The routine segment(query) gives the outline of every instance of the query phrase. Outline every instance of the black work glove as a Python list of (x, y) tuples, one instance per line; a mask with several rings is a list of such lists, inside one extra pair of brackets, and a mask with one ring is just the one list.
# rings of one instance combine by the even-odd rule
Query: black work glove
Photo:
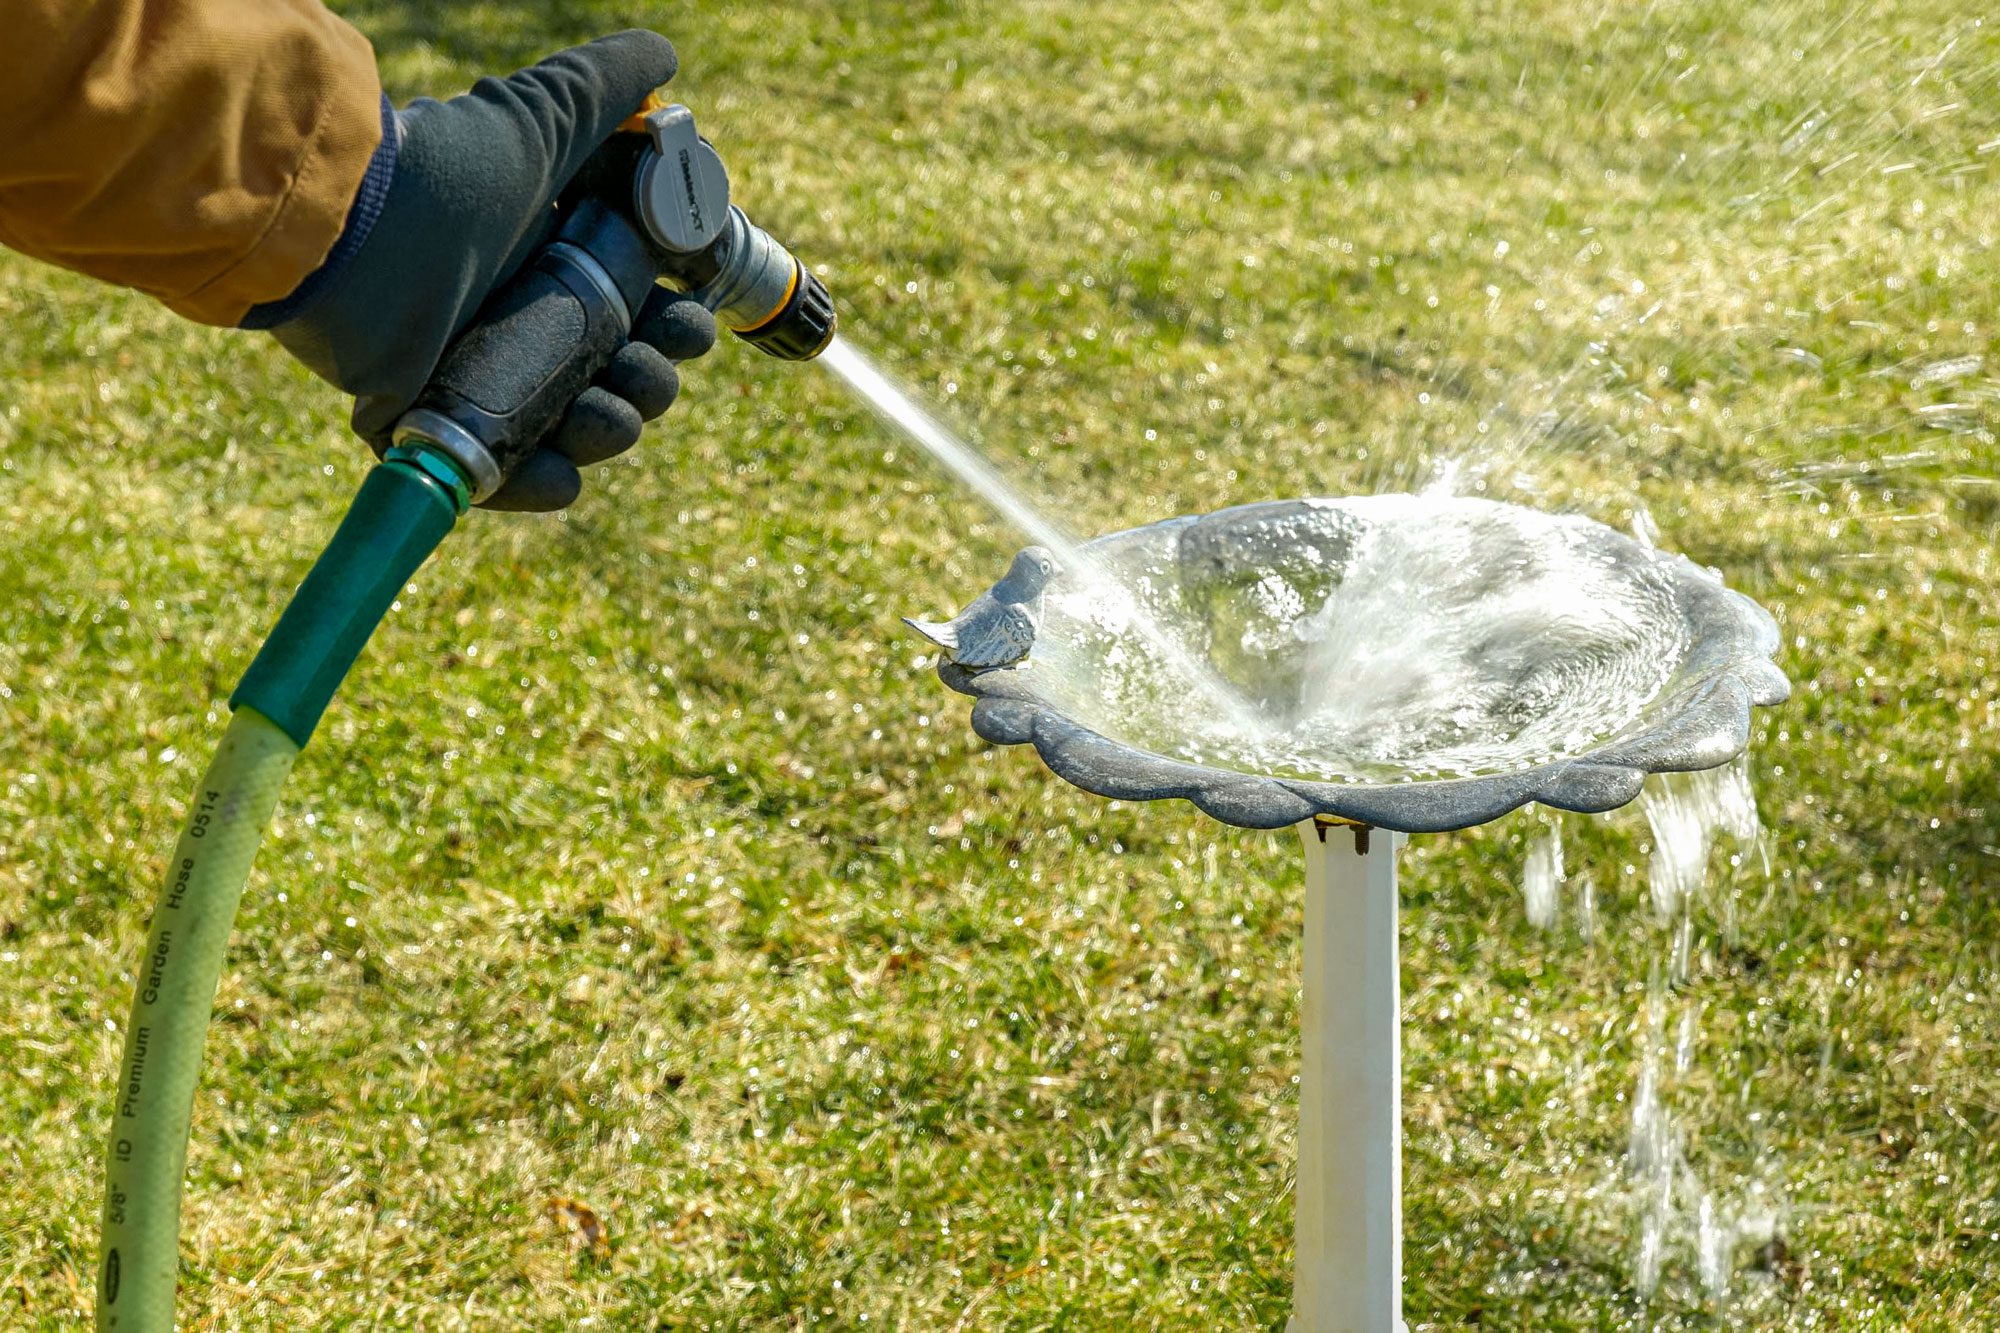
[[(399, 114), (400, 141), (379, 213), (350, 257), (333, 259), (286, 301), (253, 311), (245, 325), (266, 328), (313, 372), (355, 397), (353, 428), (381, 455), (394, 423), (415, 399), (450, 342), (471, 323), (482, 304), (552, 237), (559, 224), (554, 202), (589, 156), (678, 67), (672, 45), (658, 34), (634, 29), (573, 48), (506, 78), (486, 78), (449, 103), (420, 98)], [(676, 362), (702, 355), (714, 341), (714, 318), (698, 305), (660, 289), (642, 307), (630, 340), (545, 441), (483, 506), (494, 509), (543, 511), (565, 507), (581, 490), (577, 468), (614, 456), (637, 442), (643, 423), (665, 411), (679, 390)]]

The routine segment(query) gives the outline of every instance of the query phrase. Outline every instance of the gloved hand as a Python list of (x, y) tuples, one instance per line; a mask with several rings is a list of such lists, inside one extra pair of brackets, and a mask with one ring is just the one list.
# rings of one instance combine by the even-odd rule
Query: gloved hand
[[(246, 326), (269, 327), (280, 342), (315, 373), (354, 396), (353, 427), (380, 455), (388, 447), (390, 429), (425, 384), (448, 344), (470, 324), (483, 302), (552, 237), (559, 223), (554, 201), (592, 152), (678, 67), (672, 45), (655, 33), (633, 29), (571, 49), (504, 79), (483, 78), (470, 92), (444, 103), (422, 98), (399, 113), (393, 170), (378, 213), (351, 255), (335, 254), (287, 300), (253, 311)], [(716, 335), (713, 317), (698, 304), (658, 289), (641, 309), (630, 340), (539, 448), (484, 505), (494, 509), (542, 511), (566, 507), (581, 490), (577, 468), (614, 456), (636, 443), (644, 422), (664, 412), (678, 393), (676, 363), (705, 353)]]

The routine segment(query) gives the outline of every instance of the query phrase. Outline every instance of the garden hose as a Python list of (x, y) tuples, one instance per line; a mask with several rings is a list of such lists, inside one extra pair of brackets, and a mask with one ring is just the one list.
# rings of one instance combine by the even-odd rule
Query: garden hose
[(408, 581), (471, 504), (491, 494), (535, 448), (630, 336), (634, 314), (657, 282), (700, 300), (745, 341), (783, 360), (811, 360), (831, 341), (836, 316), (825, 290), (794, 256), (730, 204), (723, 167), (683, 106), (651, 107), (637, 125), (647, 136), (615, 136), (583, 174), (557, 238), (486, 304), (476, 322), (447, 350), (424, 390), (398, 424), (384, 463), (371, 470), (343, 520), (230, 698), (233, 717), (206, 773), (167, 872), (141, 957), (120, 1069), (109, 1145), (97, 1287), (97, 1326), (127, 1333), (165, 1333), (173, 1327), (180, 1204), (202, 1049), (230, 933), (255, 853), (275, 812), (279, 789), (359, 653)]
[(203, 1045), (228, 940), (256, 851), (274, 814), (280, 788), (349, 667), (408, 579), (453, 526), (468, 502), (465, 484), (440, 460), (406, 451), (371, 471), (348, 514), (230, 699), (234, 714), (203, 779), (171, 861), (142, 952), (118, 1079), (103, 1204), (97, 1311), (98, 1328), (147, 1332), (172, 1328), (181, 1191)]
[(211, 1009), (232, 925), (255, 856), (300, 746), (254, 708), (236, 711), (200, 785), (193, 812), (169, 863), (168, 882), (148, 932), (121, 1065), (103, 1209), (98, 1327), (139, 1329), (171, 1327), (181, 1186), (187, 1155), (192, 1104)]

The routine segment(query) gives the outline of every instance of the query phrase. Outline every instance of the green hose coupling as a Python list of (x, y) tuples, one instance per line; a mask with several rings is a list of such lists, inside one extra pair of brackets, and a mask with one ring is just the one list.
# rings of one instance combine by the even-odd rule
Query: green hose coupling
[(463, 475), (445, 459), (421, 448), (397, 447), (385, 462), (371, 470), (328, 546), (315, 563), (230, 698), (231, 709), (251, 708), (267, 717), (303, 749), (334, 694), (383, 616), (412, 576), (463, 515), (470, 499)]

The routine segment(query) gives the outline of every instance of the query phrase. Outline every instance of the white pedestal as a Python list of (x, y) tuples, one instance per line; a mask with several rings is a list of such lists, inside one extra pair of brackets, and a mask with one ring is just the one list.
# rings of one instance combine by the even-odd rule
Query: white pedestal
[(1400, 1062), (1397, 854), (1404, 835), (1347, 826), (1320, 827), (1310, 820), (1300, 825), (1306, 864), (1302, 1069), (1296, 1205), (1296, 1262), (1291, 1333), (1398, 1333), (1402, 1325)]

